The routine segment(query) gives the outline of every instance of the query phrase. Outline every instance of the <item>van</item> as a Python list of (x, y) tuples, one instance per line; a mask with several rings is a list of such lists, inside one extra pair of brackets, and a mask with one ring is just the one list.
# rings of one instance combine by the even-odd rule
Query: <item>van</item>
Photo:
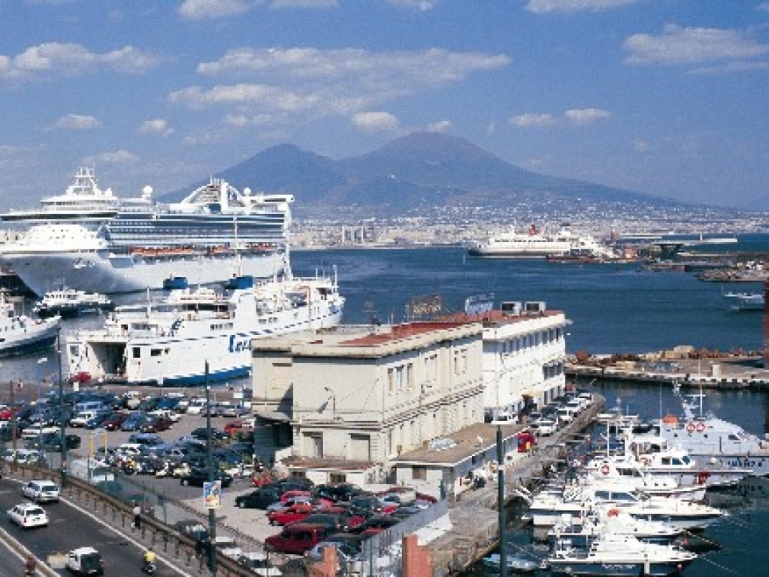
[(93, 410), (91, 411), (85, 411), (77, 412), (74, 417), (70, 421), (70, 426), (75, 427), (84, 427), (88, 421), (102, 415), (109, 414), (109, 411), (99, 410)]
[(203, 398), (199, 399), (195, 399), (191, 400), (186, 410), (187, 414), (200, 415), (203, 411), (206, 405), (206, 400)]
[(280, 534), (270, 536), (265, 541), (265, 546), (270, 550), (281, 553), (303, 554), (310, 550), (323, 540), (335, 530), (328, 526), (320, 524), (304, 523), (298, 522), (285, 527)]
[(568, 407), (560, 407), (557, 411), (556, 415), (559, 421), (565, 423), (570, 423), (574, 420), (575, 416), (575, 412), (572, 408)]
[(110, 410), (107, 404), (101, 401), (83, 401), (75, 404), (73, 410), (75, 414), (91, 411)]

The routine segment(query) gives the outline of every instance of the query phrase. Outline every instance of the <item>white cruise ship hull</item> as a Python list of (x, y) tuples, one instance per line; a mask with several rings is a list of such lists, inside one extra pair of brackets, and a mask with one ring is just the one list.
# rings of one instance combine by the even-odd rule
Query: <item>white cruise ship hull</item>
[(190, 284), (211, 284), (225, 281), (237, 274), (251, 275), (256, 278), (269, 278), (284, 271), (284, 255), (278, 252), (264, 253), (193, 255), (159, 258), (145, 258), (139, 255), (118, 255), (103, 250), (96, 252), (45, 252), (5, 254), (4, 259), (28, 288), (40, 296), (54, 288), (51, 283), (64, 283), (67, 287), (78, 290), (111, 294), (140, 292), (148, 289), (162, 289), (164, 280), (176, 276), (186, 277)]

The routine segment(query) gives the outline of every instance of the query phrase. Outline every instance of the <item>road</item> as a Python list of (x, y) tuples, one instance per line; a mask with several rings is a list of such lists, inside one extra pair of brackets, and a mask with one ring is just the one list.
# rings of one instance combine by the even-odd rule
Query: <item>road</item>
[[(69, 504), (64, 501), (44, 505), (49, 517), (49, 527), (24, 530), (9, 521), (5, 511), (23, 500), (20, 495), (20, 483), (6, 477), (0, 481), (0, 527), (12, 537), (21, 543), (35, 555), (45, 561), (52, 552), (65, 552), (83, 546), (93, 546), (103, 555), (107, 575), (141, 575), (141, 557), (143, 550), (138, 543), (129, 536), (120, 534), (91, 513)], [(184, 575), (183, 571), (177, 570), (161, 562), (157, 573), (158, 577)], [(19, 569), (6, 573), (7, 567), (0, 568), (0, 577), (10, 576), (17, 577), (21, 574), (22, 561), (18, 560)], [(66, 570), (59, 570), (60, 575), (70, 575)], [(2, 555), (4, 559), (13, 559), (13, 556)], [(13, 564), (3, 562), (3, 567)]]

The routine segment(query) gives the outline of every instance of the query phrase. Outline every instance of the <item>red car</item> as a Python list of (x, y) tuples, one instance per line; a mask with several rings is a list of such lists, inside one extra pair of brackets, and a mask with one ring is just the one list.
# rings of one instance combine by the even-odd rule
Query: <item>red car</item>
[(268, 518), (270, 525), (284, 525), (304, 520), (308, 516), (315, 511), (316, 507), (311, 504), (307, 503), (305, 504), (299, 504), (291, 506), (269, 513)]
[(154, 433), (170, 429), (173, 423), (171, 420), (162, 416), (158, 416), (152, 418), (143, 424), (140, 428), (141, 432), (145, 432)]
[(254, 429), (252, 427), (248, 426), (241, 420), (234, 420), (229, 422), (223, 427), (223, 431), (229, 436), (233, 436), (242, 431), (251, 431)]
[(282, 553), (287, 553), (302, 554), (311, 549), (320, 542), (326, 539), (334, 530), (327, 526), (316, 524), (298, 523), (285, 527), (281, 533), (277, 535), (272, 535), (265, 540), (265, 548), (270, 551), (274, 551)]
[(126, 420), (129, 415), (128, 413), (114, 413), (109, 416), (101, 423), (101, 427), (106, 430), (111, 431), (120, 430), (122, 423)]

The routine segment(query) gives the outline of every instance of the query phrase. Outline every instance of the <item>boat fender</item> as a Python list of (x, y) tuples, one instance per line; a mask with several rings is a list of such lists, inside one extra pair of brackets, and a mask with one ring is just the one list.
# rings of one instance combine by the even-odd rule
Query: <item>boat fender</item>
[(698, 432), (702, 432), (704, 431), (706, 427), (704, 423), (702, 422), (698, 422), (700, 423), (697, 423), (696, 429)]
[(643, 465), (646, 466), (648, 466), (650, 463), (650, 459), (646, 457), (643, 457), (641, 460)]
[(610, 471), (608, 464), (604, 464), (601, 469), (601, 473), (604, 475), (608, 475)]
[(609, 517), (617, 517), (619, 514), (619, 509), (613, 508), (614, 509), (610, 509), (607, 514), (608, 514)]
[(702, 485), (706, 484), (707, 480), (710, 476), (709, 472), (705, 471), (702, 471), (698, 473), (696, 480), (696, 484), (698, 485)]
[(686, 428), (687, 432), (691, 433), (695, 431), (695, 424), (692, 422), (691, 422), (687, 424)]

